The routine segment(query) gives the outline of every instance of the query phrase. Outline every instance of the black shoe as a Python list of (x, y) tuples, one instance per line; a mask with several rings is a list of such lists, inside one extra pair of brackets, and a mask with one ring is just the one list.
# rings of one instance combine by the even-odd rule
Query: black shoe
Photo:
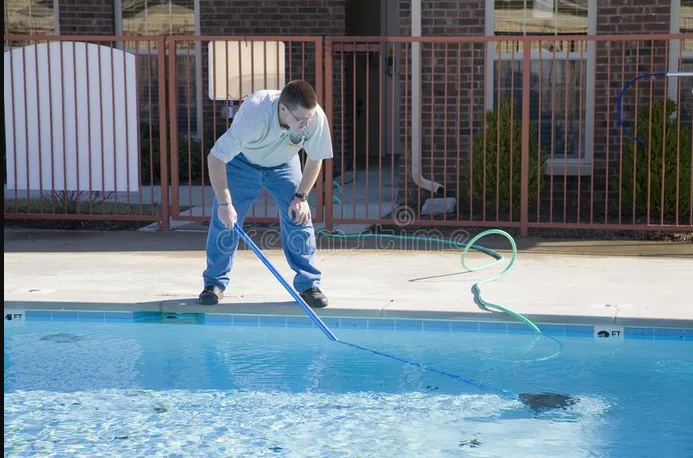
[(328, 306), (328, 299), (317, 286), (314, 286), (301, 292), (300, 295), (311, 308), (322, 308)]
[(217, 286), (211, 285), (210, 286), (206, 286), (200, 294), (198, 300), (201, 305), (217, 305), (224, 296), (222, 289)]

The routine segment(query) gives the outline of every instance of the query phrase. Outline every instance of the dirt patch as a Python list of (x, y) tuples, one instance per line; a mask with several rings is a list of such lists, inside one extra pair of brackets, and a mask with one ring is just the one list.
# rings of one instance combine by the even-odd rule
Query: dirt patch
[[(114, 202), (105, 197), (89, 198), (73, 193), (68, 194), (54, 193), (41, 198), (37, 198), (17, 200), (6, 200), (4, 206), (6, 216), (4, 222), (5, 229), (81, 230), (94, 231), (135, 231), (143, 228), (155, 222), (162, 212), (159, 204), (148, 204), (136, 202)], [(137, 221), (128, 218), (144, 218)], [(92, 216), (104, 219), (95, 220)], [(181, 209), (181, 211), (187, 210), (189, 206)], [(6, 215), (13, 215), (12, 220)]]

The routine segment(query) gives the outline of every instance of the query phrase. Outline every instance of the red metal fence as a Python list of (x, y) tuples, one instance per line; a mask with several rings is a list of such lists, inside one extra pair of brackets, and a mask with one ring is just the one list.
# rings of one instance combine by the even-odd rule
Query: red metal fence
[[(486, 227), (517, 227), (523, 235), (531, 228), (582, 228), (612, 230), (693, 230), (693, 40), (683, 41), (684, 35), (504, 37), (236, 37), (207, 36), (144, 37), (45, 37), (5, 35), (5, 92), (6, 168), (5, 219), (81, 219), (161, 221), (161, 229), (169, 229), (171, 221), (207, 221), (213, 196), (207, 177), (205, 158), (214, 141), (227, 129), (243, 95), (264, 87), (279, 87), (290, 79), (304, 78), (313, 84), (330, 121), (335, 158), (327, 163), (311, 198), (316, 221), (329, 227), (347, 223)], [(247, 221), (273, 222), (278, 220), (272, 199), (261, 194)]]

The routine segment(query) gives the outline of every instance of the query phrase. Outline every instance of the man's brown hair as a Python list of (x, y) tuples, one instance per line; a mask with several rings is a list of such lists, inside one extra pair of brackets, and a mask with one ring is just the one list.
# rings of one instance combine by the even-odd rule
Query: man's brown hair
[(293, 80), (287, 84), (283, 89), (280, 96), (280, 102), (292, 110), (300, 106), (306, 109), (313, 110), (317, 105), (317, 97), (314, 90), (310, 84), (303, 80)]

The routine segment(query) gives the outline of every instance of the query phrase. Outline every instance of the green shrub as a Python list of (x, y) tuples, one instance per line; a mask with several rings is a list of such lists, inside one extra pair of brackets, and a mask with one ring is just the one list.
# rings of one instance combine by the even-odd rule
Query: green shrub
[[(472, 179), (475, 198), (481, 201), (485, 198), (488, 211), (495, 211), (496, 203), (501, 214), (510, 212), (511, 192), (512, 187), (513, 216), (519, 213), (520, 206), (521, 184), (522, 134), (522, 122), (520, 109), (516, 107), (514, 118), (512, 114), (512, 105), (510, 100), (504, 100), (497, 111), (493, 110), (487, 113), (485, 131), (476, 132), (473, 137), (473, 174)], [(537, 185), (543, 182), (543, 169), (547, 160), (547, 153), (542, 149), (537, 157), (539, 147), (536, 123), (531, 123), (529, 133), (529, 185), (528, 194), (530, 202), (537, 199)], [(511, 173), (511, 157), (512, 159), (512, 176)]]
[[(203, 177), (208, 185), (207, 171), (203, 169), (204, 165), (203, 158), (206, 153), (202, 151), (202, 143), (196, 139), (179, 136), (178, 143), (178, 175), (180, 184), (200, 185)], [(142, 185), (146, 186), (152, 184), (161, 185), (160, 140), (160, 132), (158, 126), (151, 126), (151, 134), (149, 123), (143, 123), (140, 128), (141, 174)], [(169, 177), (172, 171), (170, 156), (171, 149), (169, 144), (168, 153), (168, 163)], [(213, 144), (210, 139), (205, 141), (204, 147), (206, 151), (210, 150)]]
[[(631, 129), (647, 146), (630, 141), (625, 145), (621, 175), (623, 204), (626, 209), (632, 209), (635, 197), (635, 209), (640, 214), (645, 215), (648, 207), (648, 182), (650, 217), (659, 218), (663, 207), (665, 219), (676, 217), (677, 189), (678, 181), (678, 207), (679, 217), (688, 214), (690, 207), (691, 179), (691, 154), (692, 136), (690, 123), (678, 125), (679, 121), (671, 115), (676, 113), (678, 108), (674, 101), (667, 99), (640, 108), (636, 129)], [(662, 189), (665, 195), (662, 201)], [(635, 184), (635, 193), (632, 192)]]

